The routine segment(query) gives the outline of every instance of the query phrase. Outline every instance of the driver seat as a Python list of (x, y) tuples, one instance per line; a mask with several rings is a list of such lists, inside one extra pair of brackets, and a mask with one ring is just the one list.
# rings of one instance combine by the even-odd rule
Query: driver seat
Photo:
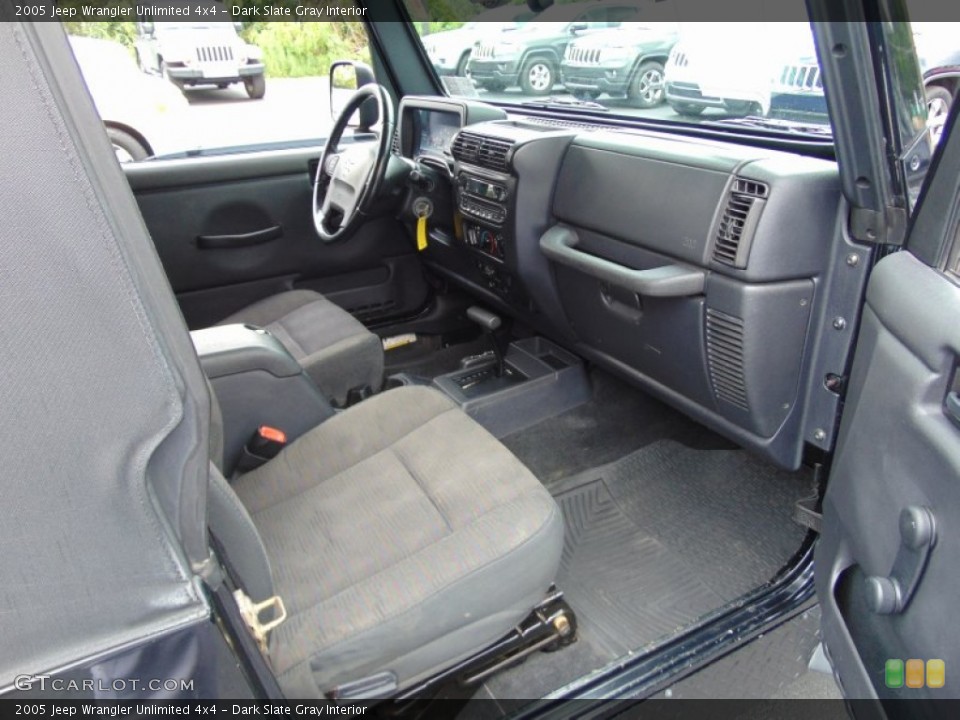
[(318, 386), (322, 393), (336, 405), (345, 405), (350, 390), (368, 387), (376, 392), (382, 385), (384, 366), (384, 354), (381, 340), (348, 312), (319, 293), (311, 290), (291, 290), (274, 295), (249, 305), (216, 324), (246, 324), (258, 326), (267, 330), (286, 348)]

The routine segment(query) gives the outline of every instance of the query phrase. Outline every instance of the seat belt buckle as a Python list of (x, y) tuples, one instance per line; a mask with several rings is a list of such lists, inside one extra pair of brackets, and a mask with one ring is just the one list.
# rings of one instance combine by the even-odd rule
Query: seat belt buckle
[(274, 458), (283, 448), (287, 443), (287, 438), (285, 432), (279, 429), (265, 425), (261, 425), (248, 443), (247, 448), (253, 454), (266, 460)]
[[(241, 616), (255, 639), (261, 651), (266, 657), (269, 653), (267, 641), (269, 632), (284, 622), (288, 616), (281, 597), (277, 595), (259, 603), (254, 603), (241, 588), (233, 592)], [(266, 623), (262, 622), (260, 618), (261, 614), (270, 609), (274, 610), (274, 618)]]
[(243, 448), (237, 466), (239, 473), (248, 472), (264, 464), (278, 455), (287, 443), (287, 437), (283, 430), (262, 424)]

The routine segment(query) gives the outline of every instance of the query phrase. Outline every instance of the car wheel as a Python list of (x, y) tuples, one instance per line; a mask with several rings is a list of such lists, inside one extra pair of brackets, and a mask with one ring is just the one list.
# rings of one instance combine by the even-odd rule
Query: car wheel
[(244, 78), (244, 87), (250, 99), (260, 99), (264, 97), (265, 93), (265, 78), (263, 74), (259, 74)]
[(572, 90), (571, 93), (576, 100), (587, 101), (592, 101), (598, 98), (602, 94), (598, 91), (579, 89), (577, 90)]
[(464, 77), (468, 76), (467, 70), (467, 66), (470, 58), (470, 51), (463, 53), (457, 65), (455, 73), (457, 77)]
[(731, 115), (742, 116), (752, 115), (760, 113), (760, 109), (757, 103), (752, 101), (745, 101), (723, 100), (725, 110)]
[(935, 143), (939, 142), (948, 115), (953, 102), (953, 96), (944, 86), (932, 85), (926, 88), (927, 112), (928, 110), (927, 125)]
[(160, 61), (160, 73), (163, 78), (171, 83), (175, 86), (182, 91), (184, 90), (184, 84), (180, 81), (170, 76), (169, 69), (164, 61)]
[(129, 133), (118, 128), (111, 127), (107, 127), (106, 130), (107, 135), (110, 140), (116, 155), (119, 162), (134, 162), (146, 159), (150, 154), (149, 149), (142, 144), (139, 140)]
[(652, 108), (661, 104), (664, 99), (664, 67), (660, 62), (649, 61), (641, 64), (630, 83), (627, 96), (637, 108)]
[(681, 102), (669, 102), (670, 107), (678, 114), (682, 116), (693, 117), (699, 116), (704, 112), (705, 108), (704, 106)]
[(532, 58), (525, 63), (520, 75), (520, 85), (525, 94), (532, 95), (546, 95), (552, 90), (555, 82), (555, 69), (552, 62), (544, 58)]

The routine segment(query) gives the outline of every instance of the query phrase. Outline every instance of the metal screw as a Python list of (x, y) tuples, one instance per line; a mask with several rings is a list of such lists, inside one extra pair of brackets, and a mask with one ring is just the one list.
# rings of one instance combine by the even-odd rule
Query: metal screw
[(854, 253), (850, 253), (846, 258), (846, 264), (851, 267), (854, 267), (858, 265), (860, 258), (860, 256)]
[(569, 621), (567, 617), (563, 615), (561, 615), (553, 619), (553, 625), (556, 631), (561, 637), (565, 637), (569, 635), (572, 629)]
[(808, 301), (806, 298), (802, 298), (800, 301), (800, 305), (801, 307), (805, 307), (808, 303)]
[(841, 331), (845, 329), (846, 325), (846, 320), (842, 317), (836, 317), (833, 321), (833, 326), (835, 330)]
[(825, 431), (822, 429), (816, 429), (813, 436), (815, 441), (820, 442), (825, 441), (827, 436)]

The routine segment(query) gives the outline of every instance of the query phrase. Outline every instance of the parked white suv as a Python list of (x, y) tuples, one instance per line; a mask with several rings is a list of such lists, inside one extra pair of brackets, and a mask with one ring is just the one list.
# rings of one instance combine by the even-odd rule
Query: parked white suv
[(250, 99), (261, 99), (265, 93), (265, 69), (260, 48), (242, 41), (234, 24), (222, 22), (143, 22), (138, 24), (138, 38), (136, 42), (136, 54), (139, 65), (144, 72), (161, 74), (181, 89), (202, 85), (223, 88), (235, 83), (242, 82)]

